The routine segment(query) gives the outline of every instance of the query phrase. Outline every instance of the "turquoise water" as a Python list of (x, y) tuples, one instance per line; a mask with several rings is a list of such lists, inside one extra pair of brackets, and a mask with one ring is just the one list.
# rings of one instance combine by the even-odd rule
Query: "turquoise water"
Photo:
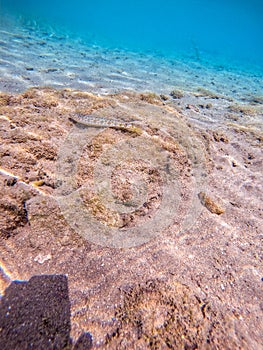
[(186, 54), (198, 60), (208, 56), (216, 62), (223, 64), (242, 64), (248, 68), (256, 66), (263, 69), (263, 0), (222, 0), (218, 1), (196, 0), (143, 0), (129, 0), (125, 1), (113, 0), (88, 1), (82, 0), (47, 0), (43, 2), (32, 0), (2, 0), (2, 9), (34, 19), (43, 20), (62, 25), (83, 37), (89, 38), (102, 45), (125, 48), (131, 50), (146, 52), (150, 51), (164, 55)]
[(41, 2), (30, 0), (1, 0), (0, 6), (0, 91), (20, 92), (33, 86), (52, 86), (56, 88), (74, 88), (97, 93), (113, 93), (125, 90), (142, 91), (150, 91), (167, 94), (174, 89), (180, 89), (190, 92), (202, 87), (222, 95), (230, 96), (239, 100), (251, 100), (252, 95), (263, 96), (263, 2), (258, 0), (244, 1), (214, 1), (196, 0), (186, 1), (136, 0), (122, 2), (118, 0), (94, 2), (81, 0), (72, 1), (48, 0)]

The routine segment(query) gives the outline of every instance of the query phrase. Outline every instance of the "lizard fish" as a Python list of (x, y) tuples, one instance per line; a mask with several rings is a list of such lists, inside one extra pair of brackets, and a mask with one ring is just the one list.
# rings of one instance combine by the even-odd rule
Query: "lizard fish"
[(70, 117), (69, 116), (69, 120), (75, 123), (93, 127), (98, 127), (98, 128), (102, 127), (106, 127), (118, 129), (123, 129), (128, 130), (134, 128), (134, 125), (119, 120), (113, 119), (109, 119), (101, 117), (97, 117), (90, 115), (86, 115), (76, 114)]

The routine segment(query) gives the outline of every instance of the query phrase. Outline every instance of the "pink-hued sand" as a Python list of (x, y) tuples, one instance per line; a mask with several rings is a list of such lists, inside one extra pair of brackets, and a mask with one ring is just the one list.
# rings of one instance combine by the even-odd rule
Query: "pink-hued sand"
[[(104, 96), (71, 89), (35, 88), (17, 94), (5, 92), (0, 94), (0, 117), (1, 155), (0, 159), (1, 259), (0, 291), (2, 295), (13, 280), (29, 280), (32, 276), (44, 274), (67, 274), (71, 307), (71, 336), (74, 343), (84, 330), (92, 335), (94, 347), (116, 349), (261, 349), (263, 345), (263, 247), (262, 188), (263, 184), (262, 133), (262, 104), (259, 100), (241, 103), (203, 89), (196, 92), (177, 91), (170, 95), (126, 92)], [(167, 183), (160, 177), (160, 169), (154, 167), (155, 157), (149, 147), (149, 160), (145, 152), (141, 161), (140, 154), (122, 167), (115, 167), (109, 178), (116, 202), (127, 203), (132, 199), (138, 184), (146, 198), (132, 215), (121, 216), (105, 203), (104, 193), (96, 193), (92, 185), (97, 164), (107, 167), (112, 161), (107, 158), (108, 152), (117, 147), (110, 157), (122, 150), (117, 144), (133, 145), (137, 140), (141, 146), (145, 140), (145, 148), (151, 143), (162, 149), (168, 160), (167, 175), (176, 167), (178, 191), (171, 191), (171, 201), (178, 201), (177, 210), (163, 212), (162, 219), (167, 225), (144, 244), (130, 247), (118, 243), (114, 238), (125, 224), (127, 228), (150, 222), (161, 209)], [(68, 117), (76, 112), (136, 123), (136, 130), (105, 129), (85, 142), (79, 139), (83, 147), (79, 153), (71, 191), (82, 190), (80, 197), (84, 206), (93, 218), (111, 230), (114, 247), (109, 245), (102, 230), (100, 243), (100, 226), (93, 226), (97, 241), (93, 242), (92, 229), (87, 221), (88, 233), (73, 229), (77, 216), (71, 217), (64, 213), (57, 200), (57, 190), (62, 176), (57, 172), (61, 151), (71, 151), (67, 144), (70, 135), (77, 130), (80, 136), (89, 131), (70, 122)], [(147, 225), (138, 233), (147, 238)], [(146, 183), (146, 196), (140, 178)], [(149, 233), (154, 230), (154, 226), (149, 227)]]

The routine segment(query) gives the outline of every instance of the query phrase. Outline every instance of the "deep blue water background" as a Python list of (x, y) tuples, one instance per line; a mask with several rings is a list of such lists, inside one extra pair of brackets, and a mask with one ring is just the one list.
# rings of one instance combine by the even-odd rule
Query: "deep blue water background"
[(128, 0), (124, 1), (116, 0), (102, 0), (98, 1), (78, 0), (47, 0), (43, 1), (29, 0), (1, 0), (1, 11), (8, 11), (13, 14), (42, 21), (47, 21), (51, 24), (61, 25), (74, 33), (101, 45), (124, 48), (131, 50), (145, 52), (150, 51), (161, 54), (174, 56), (183, 53), (198, 60), (208, 56), (218, 63), (236, 64), (263, 69), (263, 0), (166, 0)]

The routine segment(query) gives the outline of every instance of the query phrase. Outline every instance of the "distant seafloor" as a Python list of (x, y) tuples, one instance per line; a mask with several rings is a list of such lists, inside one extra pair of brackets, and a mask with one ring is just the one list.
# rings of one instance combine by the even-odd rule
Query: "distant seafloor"
[[(59, 1), (55, 2), (48, 20), (48, 9), (52, 8), (49, 0), (44, 8), (41, 4), (33, 6), (31, 1), (27, 0), (22, 8), (17, 1), (10, 1), (8, 10), (3, 6), (0, 17), (0, 90), (6, 92), (20, 92), (33, 86), (51, 86), (57, 88), (71, 88), (105, 94), (128, 90), (137, 91), (149, 91), (168, 94), (175, 89), (193, 92), (201, 88), (207, 89), (213, 93), (231, 97), (240, 101), (250, 101), (255, 96), (263, 96), (263, 67), (260, 59), (261, 45), (259, 40), (261, 29), (255, 16), (256, 10), (245, 18), (243, 4), (232, 23), (229, 18), (231, 12), (222, 6), (221, 21), (225, 19), (225, 26), (221, 28), (222, 34), (218, 35), (221, 29), (211, 24), (211, 18), (206, 22), (212, 26), (205, 34), (200, 28), (204, 28), (204, 22), (196, 31), (194, 39), (192, 35), (198, 14), (209, 15), (208, 10), (202, 12), (200, 8), (193, 18), (193, 6), (189, 8), (189, 13), (183, 12), (182, 3), (173, 16), (168, 11), (164, 11), (166, 4), (158, 16), (158, 1), (153, 1), (151, 10), (144, 4), (139, 15), (136, 1), (133, 7), (129, 7), (130, 18), (123, 7), (116, 14), (117, 0), (111, 9), (102, 1), (100, 8), (85, 4), (81, 1), (75, 3), (93, 11), (92, 15), (88, 12), (84, 15), (80, 8), (73, 10), (69, 3), (58, 11)], [(250, 38), (242, 32), (244, 26), (239, 24), (241, 32), (238, 37), (231, 28), (238, 19), (251, 21), (251, 27), (246, 31), (257, 35)], [(180, 13), (188, 20), (188, 26), (176, 22)], [(165, 26), (165, 13), (167, 17), (167, 28), (157, 35), (159, 26)], [(103, 17), (108, 7), (109, 17), (113, 14), (112, 21)], [(128, 24), (124, 25), (124, 20), (120, 18), (124, 13)], [(84, 26), (85, 18), (90, 19), (89, 25)], [(181, 31), (176, 35), (171, 33), (172, 29)], [(226, 56), (222, 55), (225, 40), (225, 50)], [(73, 11), (69, 21), (69, 9)], [(145, 27), (143, 31), (142, 23), (145, 18)], [(133, 19), (133, 32), (131, 28), (131, 19)], [(157, 23), (159, 17), (163, 24)], [(150, 17), (143, 17), (148, 12)], [(235, 11), (233, 5), (230, 11)], [(170, 39), (174, 38), (174, 44)], [(95, 22), (96, 13), (98, 17)], [(99, 20), (101, 27), (99, 31)]]

